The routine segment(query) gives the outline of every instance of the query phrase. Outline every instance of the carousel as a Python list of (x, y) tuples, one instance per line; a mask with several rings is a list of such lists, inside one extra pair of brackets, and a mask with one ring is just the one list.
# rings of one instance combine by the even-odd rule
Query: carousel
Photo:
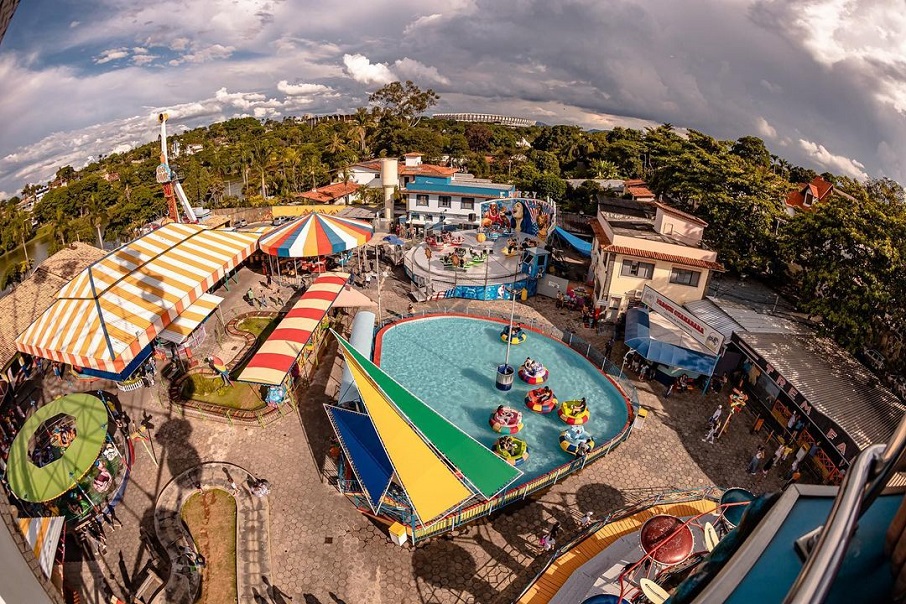
[(8, 481), (11, 492), (23, 509), (33, 516), (63, 516), (69, 524), (75, 525), (102, 512), (111, 503), (119, 499), (125, 486), (132, 458), (130, 443), (118, 428), (117, 421), (110, 421), (117, 414), (107, 401), (92, 394), (76, 393), (59, 398), (37, 409), (25, 422), (11, 445), (8, 463)]

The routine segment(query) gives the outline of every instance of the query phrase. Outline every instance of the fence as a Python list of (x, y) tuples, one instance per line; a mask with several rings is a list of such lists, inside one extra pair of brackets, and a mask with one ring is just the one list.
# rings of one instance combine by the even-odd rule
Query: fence
[[(619, 434), (606, 443), (597, 446), (585, 456), (578, 458), (528, 482), (486, 501), (465, 507), (429, 526), (418, 526), (411, 510), (400, 506), (381, 507), (382, 514), (410, 527), (413, 543), (453, 530), (464, 523), (484, 517), (505, 506), (556, 484), (560, 479), (580, 470), (590, 463), (609, 454), (613, 449), (629, 437), (633, 420), (639, 408), (638, 392), (627, 379), (623, 378), (619, 367), (613, 364), (587, 342), (571, 332), (566, 332), (532, 318), (516, 317), (519, 322), (547, 336), (565, 343), (596, 366), (621, 388), (631, 409), (627, 422)], [(350, 497), (360, 509), (369, 509), (369, 505), (362, 495), (357, 481), (338, 478), (338, 486), (341, 492)], [(410, 315), (404, 318), (433, 315), (462, 314), (447, 308), (436, 308)], [(482, 313), (470, 312), (469, 316), (502, 320), (509, 322), (510, 316), (488, 310)], [(394, 318), (381, 322), (379, 329), (400, 319)]]

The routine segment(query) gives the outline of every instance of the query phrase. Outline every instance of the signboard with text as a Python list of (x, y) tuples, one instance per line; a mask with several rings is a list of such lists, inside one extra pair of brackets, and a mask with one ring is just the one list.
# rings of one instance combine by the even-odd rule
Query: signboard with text
[(664, 296), (649, 286), (645, 284), (642, 295), (642, 302), (650, 308), (666, 318), (686, 332), (707, 349), (715, 355), (719, 355), (724, 341), (723, 335), (703, 322), (698, 318), (687, 311), (679, 304)]

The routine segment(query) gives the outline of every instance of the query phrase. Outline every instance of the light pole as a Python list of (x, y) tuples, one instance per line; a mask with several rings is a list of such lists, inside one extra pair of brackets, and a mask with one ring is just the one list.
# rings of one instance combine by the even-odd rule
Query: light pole
[(377, 276), (377, 283), (378, 305), (378, 327), (382, 326), (382, 306), (381, 293), (382, 283), (383, 279), (387, 276), (387, 272), (383, 271), (380, 266), (380, 262), (378, 258), (376, 258)]
[(515, 370), (509, 363), (513, 333), (513, 324), (515, 311), (516, 291), (516, 282), (518, 275), (518, 270), (514, 275), (512, 286), (510, 289), (510, 294), (512, 298), (511, 309), (511, 314), (509, 322), (509, 327), (507, 331), (507, 346), (504, 364), (498, 366), (496, 376), (496, 389), (503, 391), (509, 391), (512, 387)]

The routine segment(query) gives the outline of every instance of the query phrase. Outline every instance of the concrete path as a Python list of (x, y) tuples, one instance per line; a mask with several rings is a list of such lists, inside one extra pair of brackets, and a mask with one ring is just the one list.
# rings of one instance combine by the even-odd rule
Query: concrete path
[(190, 497), (198, 492), (216, 488), (231, 492), (230, 479), (240, 488), (235, 495), (237, 506), (236, 556), (237, 560), (237, 588), (240, 604), (249, 603), (254, 604), (267, 589), (267, 577), (270, 572), (269, 520), (267, 497), (254, 497), (247, 488), (251, 474), (239, 466), (221, 462), (211, 462), (198, 465), (180, 474), (166, 485), (159, 495), (154, 513), (154, 524), (158, 540), (169, 556), (171, 571), (165, 587), (155, 599), (155, 603), (192, 604), (196, 601), (201, 585), (201, 575), (191, 564), (186, 552), (194, 552), (193, 543), (181, 520), (181, 508)]

